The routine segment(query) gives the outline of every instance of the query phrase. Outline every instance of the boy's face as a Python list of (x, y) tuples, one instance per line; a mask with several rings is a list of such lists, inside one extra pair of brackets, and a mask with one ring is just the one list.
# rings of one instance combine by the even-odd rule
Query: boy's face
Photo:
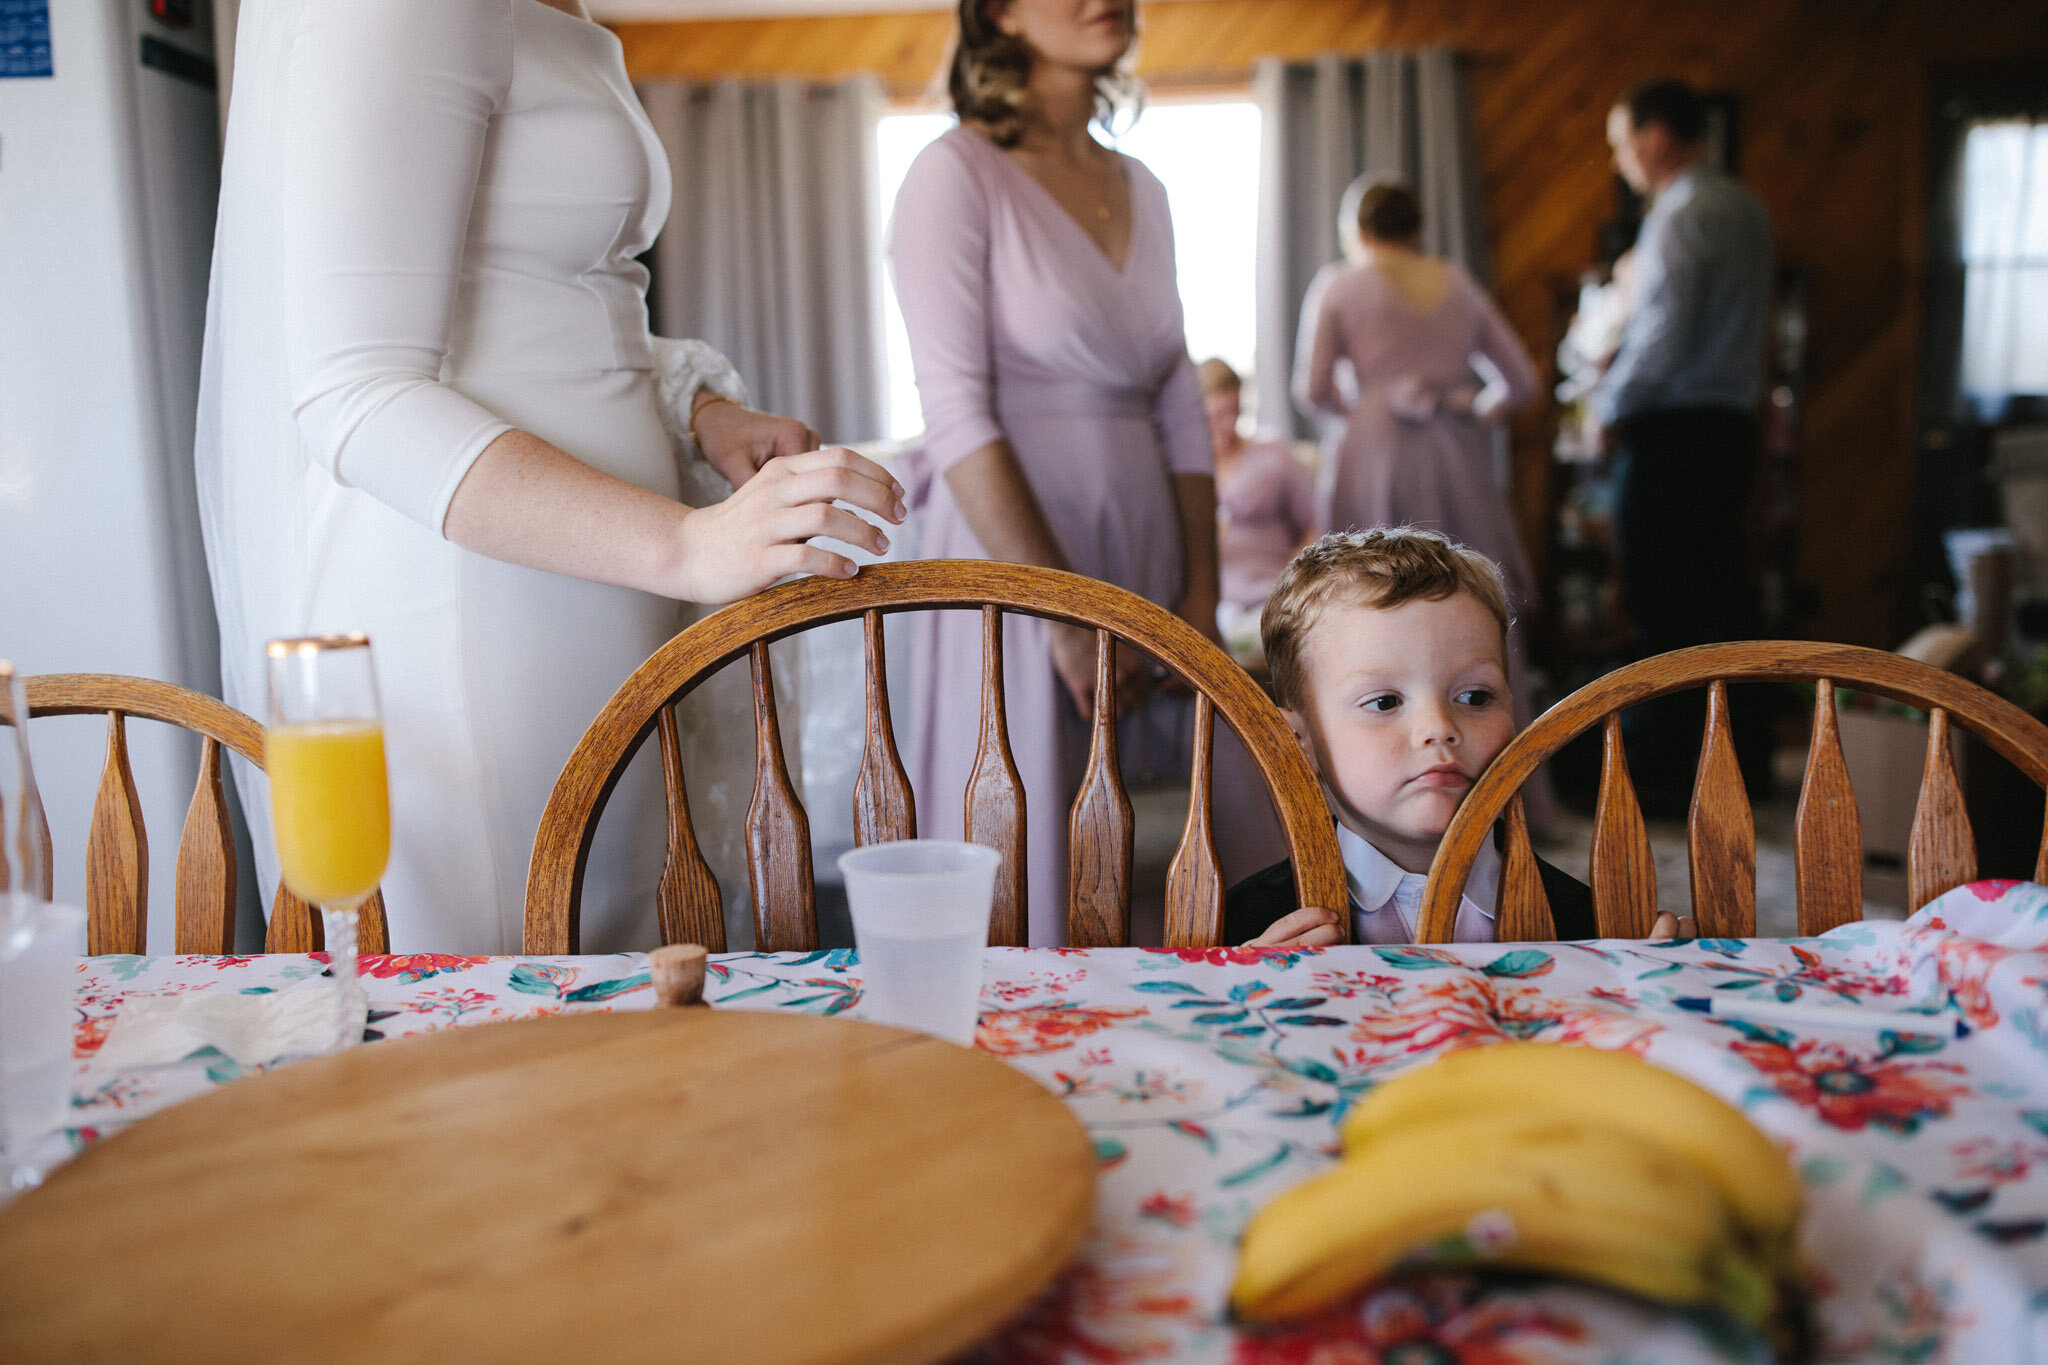
[(1303, 658), (1308, 697), (1303, 711), (1285, 713), (1320, 777), (1340, 821), (1408, 871), (1426, 871), (1446, 827), (1474, 781), (1513, 735), (1514, 727), (1499, 624), (1483, 603), (1467, 592), (1440, 601), (1414, 600), (1389, 610), (1340, 600), (1327, 604), (1311, 627)]

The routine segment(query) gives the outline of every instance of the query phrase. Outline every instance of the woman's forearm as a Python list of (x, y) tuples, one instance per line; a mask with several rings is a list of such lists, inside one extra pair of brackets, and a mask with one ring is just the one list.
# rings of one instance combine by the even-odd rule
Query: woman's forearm
[(462, 548), (489, 557), (568, 576), (676, 597), (685, 522), (693, 508), (599, 471), (532, 433), (513, 429), (494, 440), (471, 465), (450, 502), (442, 528), (447, 538)]
[(991, 559), (1065, 570), (1069, 565), (1007, 440), (998, 440), (979, 448), (949, 468), (944, 478), (968, 525)]
[(695, 602), (728, 602), (758, 592), (788, 574), (848, 577), (857, 571), (853, 561), (812, 541), (828, 537), (879, 555), (888, 548), (885, 533), (847, 508), (859, 508), (889, 523), (902, 521), (902, 487), (882, 467), (846, 449), (826, 449), (772, 458), (727, 499), (696, 509), (602, 473), (536, 436), (516, 429), (491, 442), (466, 473), (443, 521), (446, 537), (466, 550), (544, 571)]

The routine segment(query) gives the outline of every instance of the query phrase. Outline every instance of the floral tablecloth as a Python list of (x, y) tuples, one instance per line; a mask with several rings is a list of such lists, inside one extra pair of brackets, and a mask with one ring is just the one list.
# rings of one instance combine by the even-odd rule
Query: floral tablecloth
[[(1563, 1039), (1638, 1051), (1731, 1099), (1792, 1150), (1810, 1193), (1804, 1236), (1824, 1361), (2028, 1362), (2048, 1336), (2048, 887), (1984, 882), (1949, 893), (1907, 922), (1861, 922), (1815, 939), (1269, 950), (990, 950), (978, 1042), (1062, 1096), (1093, 1135), (1102, 1174), (1097, 1219), (1083, 1254), (1027, 1317), (976, 1353), (979, 1362), (1227, 1361), (1239, 1365), (1459, 1362), (1463, 1365), (1610, 1365), (1766, 1359), (1762, 1345), (1709, 1316), (1664, 1313), (1588, 1289), (1444, 1273), (1380, 1289), (1308, 1323), (1253, 1333), (1223, 1317), (1237, 1236), (1253, 1208), (1334, 1160), (1337, 1121), (1354, 1098), (1392, 1074), (1449, 1050), (1501, 1038)], [(73, 1144), (79, 1146), (243, 1073), (211, 1048), (172, 1066), (120, 1071), (93, 1062), (124, 999), (198, 991), (267, 991), (323, 969), (318, 956), (94, 958), (81, 967)], [(364, 958), (372, 1038), (568, 1011), (643, 1008), (652, 1002), (642, 955), (540, 959), (405, 955)], [(707, 997), (717, 1007), (859, 1014), (858, 958), (837, 951), (714, 958)]]

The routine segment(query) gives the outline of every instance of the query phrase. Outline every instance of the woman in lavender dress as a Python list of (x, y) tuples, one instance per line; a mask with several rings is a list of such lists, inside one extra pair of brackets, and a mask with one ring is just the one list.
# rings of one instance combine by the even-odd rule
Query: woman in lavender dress
[[(950, 92), (962, 123), (927, 147), (908, 172), (895, 206), (889, 250), (927, 428), (911, 498), (922, 514), (924, 556), (1005, 560), (1068, 569), (1114, 583), (1173, 609), (1214, 639), (1217, 591), (1212, 450), (1193, 368), (1185, 348), (1166, 192), (1142, 165), (1097, 143), (1089, 125), (1111, 109), (1135, 26), (1132, 0), (963, 0)], [(1067, 818), (1082, 768), (1094, 667), (1093, 633), (1010, 614), (1005, 621), (1005, 679), (1011, 740), (1026, 793), (1030, 941), (1063, 942), (1067, 893)], [(978, 616), (919, 612), (908, 619), (914, 671), (910, 761), (923, 835), (960, 838), (976, 740), (981, 661)], [(1119, 681), (1138, 691), (1137, 667), (1123, 664)]]
[(1329, 418), (1318, 495), (1320, 525), (1332, 529), (1408, 523), (1439, 531), (1487, 554), (1502, 570), (1513, 606), (1525, 610), (1532, 600), (1532, 575), (1493, 468), (1493, 427), (1536, 393), (1534, 362), (1483, 290), (1460, 267), (1420, 253), (1421, 209), (1413, 190), (1397, 181), (1366, 178), (1351, 187), (1338, 223), (1351, 260), (1330, 265), (1315, 277), (1304, 301), (1294, 380), (1295, 398), (1304, 409)]

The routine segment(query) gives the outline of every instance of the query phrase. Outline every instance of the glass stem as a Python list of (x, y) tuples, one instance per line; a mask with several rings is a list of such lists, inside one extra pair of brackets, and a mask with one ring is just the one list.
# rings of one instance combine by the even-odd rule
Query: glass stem
[(346, 1048), (361, 1042), (361, 1033), (355, 1022), (355, 1008), (363, 999), (359, 978), (357, 938), (358, 907), (353, 905), (337, 908), (321, 907), (324, 930), (331, 971), (336, 984), (337, 1018), (337, 1047)]

